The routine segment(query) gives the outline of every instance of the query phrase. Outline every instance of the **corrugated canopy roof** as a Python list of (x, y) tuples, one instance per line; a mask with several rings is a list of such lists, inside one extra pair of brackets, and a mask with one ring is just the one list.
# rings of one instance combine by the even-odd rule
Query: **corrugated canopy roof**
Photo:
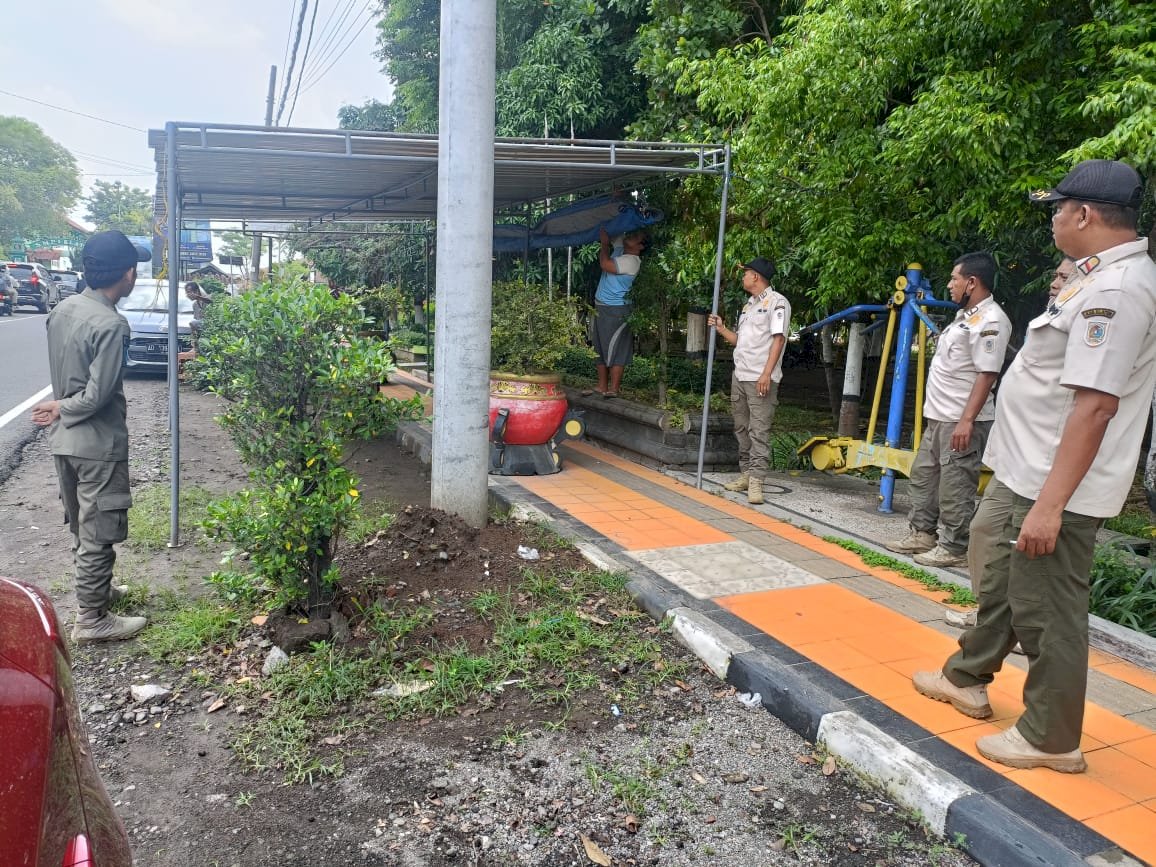
[[(438, 137), (430, 135), (189, 123), (177, 123), (175, 168), (183, 219), (260, 219), (319, 223), (356, 220), (432, 219), (436, 218)], [(649, 178), (674, 174), (723, 174), (723, 145), (565, 140), (497, 139), (494, 144), (496, 214), (529, 203), (573, 193), (637, 185)], [(154, 148), (158, 171), (157, 214), (167, 213), (166, 131), (150, 130), (148, 143)]]

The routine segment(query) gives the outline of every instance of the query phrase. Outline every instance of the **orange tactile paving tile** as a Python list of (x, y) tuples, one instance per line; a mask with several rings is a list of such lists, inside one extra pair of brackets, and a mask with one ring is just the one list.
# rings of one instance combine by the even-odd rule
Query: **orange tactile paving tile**
[(738, 518), (753, 526), (806, 548), (821, 556), (855, 568), (863, 574), (868, 574), (938, 603), (943, 601), (945, 592), (930, 590), (920, 583), (888, 569), (869, 566), (855, 553), (842, 548), (790, 523), (769, 516), (741, 504), (691, 486), (582, 442), (567, 442), (564, 447), (579, 452), (715, 509), (731, 517)]
[[(987, 721), (973, 720), (957, 712), (948, 704), (932, 701), (914, 692), (909, 678), (916, 669), (937, 669), (956, 647), (954, 640), (842, 587), (828, 584), (759, 592), (720, 598), (716, 602), (974, 758), (1145, 859), (1156, 862), (1156, 835), (1152, 831), (1151, 802), (1156, 802), (1156, 733), (1091, 703), (1087, 704), (1083, 743), (1090, 770), (1082, 775), (1063, 775), (1044, 770), (1018, 771), (983, 759), (974, 748), (975, 739), (1010, 726), (1023, 711), (1021, 696), (1025, 673), (1010, 667), (1001, 672), (989, 692), (995, 714)], [(1115, 665), (1105, 653), (1101, 665)]]
[[(887, 568), (869, 566), (855, 553), (828, 542), (806, 530), (719, 496), (698, 489), (583, 442), (567, 442), (566, 447), (707, 505), (731, 517), (735, 517), (777, 536), (795, 543), (825, 557), (856, 569), (942, 605), (945, 592), (930, 590), (920, 583)], [(1156, 695), (1156, 674), (1105, 652), (1094, 649), (1090, 651), (1089, 666), (1104, 674)]]
[(702, 522), (688, 517), (675, 509), (656, 502), (624, 486), (609, 480), (596, 473), (571, 464), (564, 472), (555, 475), (514, 477), (519, 484), (557, 506), (598, 532), (629, 550), (640, 550), (734, 541), (733, 537)]

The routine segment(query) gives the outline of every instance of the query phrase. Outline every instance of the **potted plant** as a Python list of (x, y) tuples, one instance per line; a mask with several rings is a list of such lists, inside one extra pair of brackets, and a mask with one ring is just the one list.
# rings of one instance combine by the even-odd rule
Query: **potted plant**
[(493, 284), (490, 395), (490, 422), (492, 427), (500, 410), (507, 409), (509, 414), (503, 436), (504, 442), (511, 445), (536, 445), (548, 442), (559, 429), (568, 407), (557, 366), (567, 350), (582, 340), (583, 330), (576, 318), (574, 305), (564, 298), (550, 299), (545, 286), (512, 281)]

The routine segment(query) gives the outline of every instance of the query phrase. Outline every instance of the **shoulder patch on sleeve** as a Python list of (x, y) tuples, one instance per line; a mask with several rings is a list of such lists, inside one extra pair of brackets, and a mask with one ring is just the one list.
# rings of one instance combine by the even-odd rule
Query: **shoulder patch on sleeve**
[(1095, 321), (1088, 323), (1084, 338), (1084, 343), (1090, 347), (1095, 347), (1104, 343), (1106, 339), (1109, 326), (1109, 322)]
[(989, 330), (985, 330), (981, 332), (980, 337), (994, 337), (999, 336), (999, 329), (991, 329)]
[(1108, 308), (1098, 307), (1094, 308), (1089, 308), (1080, 312), (1084, 319), (1089, 319), (1094, 317), (1112, 319), (1116, 314), (1116, 310)]

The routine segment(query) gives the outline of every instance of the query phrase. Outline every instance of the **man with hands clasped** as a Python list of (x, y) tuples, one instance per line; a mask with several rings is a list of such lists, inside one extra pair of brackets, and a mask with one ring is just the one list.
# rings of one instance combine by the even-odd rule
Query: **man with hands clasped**
[(739, 450), (740, 478), (724, 486), (729, 491), (746, 491), (751, 504), (763, 504), (763, 483), (767, 472), (769, 432), (777, 404), (778, 387), (782, 377), (782, 365), (791, 317), (791, 306), (786, 298), (770, 286), (775, 272), (773, 261), (758, 256), (744, 265), (743, 287), (750, 297), (743, 309), (734, 331), (729, 330), (717, 314), (709, 314), (707, 322), (729, 343), (734, 345), (734, 368), (731, 385), (731, 404)]

